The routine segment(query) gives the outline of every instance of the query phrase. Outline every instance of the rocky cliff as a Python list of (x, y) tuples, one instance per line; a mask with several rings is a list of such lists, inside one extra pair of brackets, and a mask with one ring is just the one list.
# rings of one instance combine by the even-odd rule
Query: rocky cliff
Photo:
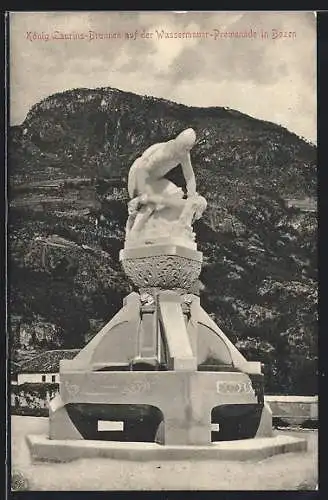
[[(259, 120), (227, 108), (197, 108), (108, 88), (94, 89), (77, 89), (50, 96), (32, 107), (23, 123), (11, 128), (9, 154), (10, 209), (9, 222), (10, 252), (10, 305), (13, 318), (11, 329), (15, 334), (12, 350), (14, 358), (20, 351), (20, 330), (37, 321), (39, 326), (51, 324), (54, 340), (45, 335), (41, 345), (37, 336), (30, 340), (31, 349), (46, 348), (48, 344), (69, 348), (79, 348), (120, 308), (122, 297), (132, 289), (118, 263), (118, 251), (122, 247), (127, 213), (126, 177), (133, 160), (153, 143), (168, 140), (187, 127), (193, 127), (197, 134), (197, 143), (191, 153), (199, 192), (208, 200), (208, 209), (195, 227), (200, 248), (204, 253), (202, 302), (221, 327), (248, 357), (266, 362), (268, 392), (316, 393), (317, 327), (317, 311), (316, 212), (293, 206), (288, 200), (311, 200), (311, 208), (316, 197), (316, 148), (280, 126)], [(172, 180), (181, 183), (181, 173), (178, 167), (171, 175)]]

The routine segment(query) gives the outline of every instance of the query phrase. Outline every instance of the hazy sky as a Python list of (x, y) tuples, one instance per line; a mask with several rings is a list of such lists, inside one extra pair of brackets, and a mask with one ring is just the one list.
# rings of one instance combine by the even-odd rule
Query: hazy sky
[[(10, 13), (10, 38), (11, 124), (21, 124), (32, 105), (53, 93), (79, 87), (90, 88), (110, 86), (137, 93), (151, 95), (194, 106), (227, 106), (255, 117), (277, 123), (316, 143), (316, 18), (313, 12), (189, 12), (185, 13), (163, 12), (89, 12)], [(207, 38), (188, 39), (178, 38), (159, 40), (155, 30), (172, 32), (195, 31), (208, 31)], [(109, 39), (90, 39), (89, 30), (103, 34), (114, 33), (138, 32), (136, 40), (123, 38)], [(251, 31), (258, 33), (256, 38), (214, 38), (218, 31)], [(55, 32), (70, 34), (84, 33), (87, 38), (75, 40), (53, 39)], [(292, 38), (272, 39), (272, 29), (297, 33)], [(154, 34), (151, 38), (140, 38), (143, 29)], [(267, 40), (260, 37), (261, 29), (268, 33)], [(33, 34), (42, 38), (33, 41)]]

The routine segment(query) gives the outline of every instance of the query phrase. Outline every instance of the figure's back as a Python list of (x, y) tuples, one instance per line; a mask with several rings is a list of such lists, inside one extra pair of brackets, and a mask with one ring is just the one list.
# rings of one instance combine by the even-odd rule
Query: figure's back
[(154, 155), (161, 150), (163, 150), (171, 141), (164, 143), (157, 143), (152, 145), (144, 151), (144, 153), (135, 160), (131, 167), (129, 171), (128, 180), (128, 192), (131, 199), (141, 193), (138, 193), (137, 178), (137, 169), (147, 168), (151, 162)]
[(143, 153), (140, 158), (143, 159), (147, 159), (156, 151), (162, 148), (166, 143), (156, 143), (147, 148)]
[[(128, 179), (128, 190), (130, 198), (140, 195), (140, 184), (138, 187), (138, 177), (143, 177), (142, 171), (147, 173), (148, 177), (153, 181), (162, 179), (166, 174), (180, 163), (189, 153), (189, 151), (195, 142), (195, 133), (193, 129), (189, 128), (180, 133), (176, 138), (168, 141), (154, 144), (147, 148), (141, 156), (136, 159), (130, 169)], [(139, 170), (140, 175), (137, 174)]]

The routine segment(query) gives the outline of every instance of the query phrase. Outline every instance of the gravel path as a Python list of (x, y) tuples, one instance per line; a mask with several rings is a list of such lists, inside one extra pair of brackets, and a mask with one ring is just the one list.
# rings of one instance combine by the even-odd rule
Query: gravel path
[(39, 417), (12, 416), (12, 470), (22, 475), (28, 483), (28, 489), (36, 491), (60, 491), (81, 490), (85, 491), (110, 490), (290, 490), (303, 489), (314, 490), (317, 483), (317, 468), (318, 447), (316, 431), (282, 431), (292, 435), (308, 438), (308, 451), (304, 453), (289, 453), (269, 458), (259, 462), (229, 462), (209, 460), (196, 462), (196, 461), (139, 462), (105, 459), (82, 459), (66, 464), (37, 463), (31, 464), (29, 453), (25, 440), (25, 434), (46, 434), (48, 430), (48, 419)]

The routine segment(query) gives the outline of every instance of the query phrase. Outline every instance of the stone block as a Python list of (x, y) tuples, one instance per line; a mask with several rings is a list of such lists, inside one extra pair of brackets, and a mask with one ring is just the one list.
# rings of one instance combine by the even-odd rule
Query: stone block
[(265, 401), (262, 411), (260, 423), (256, 434), (256, 438), (268, 437), (272, 436), (273, 432), (272, 423), (272, 412), (270, 406)]
[(74, 425), (69, 417), (59, 394), (49, 403), (49, 439), (63, 440), (70, 439), (83, 440), (82, 436)]

